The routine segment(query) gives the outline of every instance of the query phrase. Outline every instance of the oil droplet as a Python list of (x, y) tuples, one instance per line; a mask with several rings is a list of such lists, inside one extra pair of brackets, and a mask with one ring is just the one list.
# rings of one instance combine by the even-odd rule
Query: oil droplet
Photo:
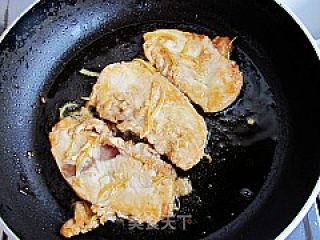
[(27, 156), (28, 158), (32, 158), (34, 155), (35, 154), (31, 151), (27, 151)]
[(41, 174), (42, 172), (42, 168), (38, 166), (35, 168), (36, 173)]
[(201, 231), (199, 235), (202, 237), (204, 237), (208, 234), (207, 233), (206, 231), (202, 231), (202, 233)]
[(201, 196), (197, 196), (195, 197), (195, 201), (197, 204), (201, 204), (202, 202), (201, 198), (199, 197)]
[(242, 188), (241, 190), (240, 188), (240, 193), (244, 199), (249, 201), (252, 200), (252, 199), (254, 195), (254, 194), (250, 189), (246, 188)]
[(221, 143), (218, 143), (218, 147), (221, 148), (221, 149), (226, 147), (226, 146), (223, 142), (219, 142)]
[(19, 193), (20, 193), (25, 196), (29, 195), (28, 194), (29, 189), (26, 185), (25, 187), (23, 187), (19, 189)]
[(247, 120), (247, 124), (251, 126), (255, 124), (255, 121), (252, 117), (248, 117)]
[(40, 101), (42, 104), (46, 104), (46, 98), (44, 96), (40, 96)]
[(22, 174), (20, 174), (20, 179), (22, 182), (26, 182), (27, 180), (27, 178)]

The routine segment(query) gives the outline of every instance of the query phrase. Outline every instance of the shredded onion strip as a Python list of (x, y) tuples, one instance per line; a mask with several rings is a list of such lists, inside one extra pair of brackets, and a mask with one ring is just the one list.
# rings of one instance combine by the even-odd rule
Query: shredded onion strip
[(133, 59), (133, 61), (138, 62), (144, 66), (151, 72), (153, 73), (156, 72), (156, 69), (149, 63), (141, 59), (137, 58)]
[(205, 153), (204, 154), (203, 156), (207, 158), (209, 163), (213, 162), (212, 161), (212, 158), (209, 154)]
[[(60, 119), (62, 119), (66, 116), (64, 116), (65, 112), (69, 109), (67, 108), (77, 108), (79, 105), (75, 103), (71, 103), (69, 102), (65, 104), (60, 108), (59, 109), (59, 113)], [(75, 111), (70, 111), (73, 112)]]
[(88, 70), (84, 68), (83, 68), (78, 72), (81, 73), (83, 75), (90, 77), (99, 77), (100, 75), (100, 73), (95, 72)]

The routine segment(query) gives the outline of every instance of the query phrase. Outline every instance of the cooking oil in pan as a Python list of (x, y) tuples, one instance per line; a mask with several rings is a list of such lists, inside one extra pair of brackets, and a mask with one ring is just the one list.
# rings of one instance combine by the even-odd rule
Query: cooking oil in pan
[[(195, 238), (202, 237), (217, 230), (237, 217), (255, 198), (269, 173), (278, 139), (278, 121), (277, 106), (272, 92), (263, 74), (242, 48), (238, 47), (237, 41), (242, 42), (240, 37), (236, 42), (231, 58), (239, 64), (244, 77), (244, 85), (239, 98), (229, 107), (220, 113), (204, 113), (199, 107), (195, 106), (198, 112), (204, 117), (209, 131), (206, 151), (212, 158), (212, 163), (205, 156), (198, 165), (188, 171), (177, 170), (178, 175), (187, 177), (192, 181), (193, 189), (191, 195), (180, 198), (180, 209), (176, 212), (175, 221), (176, 225), (175, 229), (149, 229), (145, 224), (143, 228), (129, 229), (128, 222), (121, 220), (122, 224), (109, 223), (89, 234), (96, 236), (102, 235), (111, 239), (122, 238), (131, 238), (142, 239), (171, 237), (176, 238), (185, 237), (190, 240), (190, 231)], [(59, 109), (64, 103), (72, 101), (83, 104), (81, 97), (89, 96), (96, 78), (88, 78), (78, 73), (82, 67), (94, 71), (100, 71), (108, 64), (121, 61), (131, 60), (137, 57), (143, 58), (142, 43), (143, 45), (142, 33), (159, 28), (174, 28), (201, 33), (214, 37), (218, 33), (196, 26), (180, 24), (156, 23), (152, 24), (139, 25), (121, 29), (105, 36), (92, 44), (72, 60), (43, 97), (46, 103), (41, 105), (42, 119), (45, 119), (43, 137), (47, 136), (52, 127), (58, 120), (57, 114)], [(47, 175), (44, 169), (56, 169), (47, 176), (48, 184), (52, 194), (65, 210), (67, 216), (72, 216), (70, 207), (76, 197), (65, 183), (54, 165), (54, 159), (49, 159), (46, 166), (42, 166), (43, 174)], [(47, 143), (45, 151), (51, 151)], [(161, 223), (159, 227), (163, 227), (165, 223)]]

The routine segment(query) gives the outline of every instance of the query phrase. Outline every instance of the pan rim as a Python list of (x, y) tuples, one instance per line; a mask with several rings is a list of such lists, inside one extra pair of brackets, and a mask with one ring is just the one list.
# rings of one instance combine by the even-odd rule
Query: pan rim
[[(319, 176), (314, 188), (309, 197), (301, 209), (296, 216), (284, 230), (279, 234), (275, 240), (283, 240), (287, 238), (297, 227), (308, 213), (312, 206), (314, 204), (317, 197), (320, 192), (320, 176)], [(287, 12), (287, 13), (292, 19), (292, 20), (296, 22), (307, 38), (311, 44), (317, 56), (319, 61), (320, 61), (320, 49), (316, 41), (311, 34), (305, 25), (299, 18), (289, 7), (289, 6), (279, 0), (274, 0), (283, 10)]]
[[(311, 208), (320, 192), (320, 175), (309, 197), (301, 209), (287, 227), (277, 236), (275, 240), (283, 240), (287, 238), (301, 222), (307, 214)], [(289, 6), (279, 0), (272, 0), (277, 4), (292, 18), (292, 20), (296, 22), (307, 38), (311, 44), (317, 56), (320, 62), (320, 48), (317, 43), (317, 42), (313, 37), (305, 25), (293, 11), (289, 7)], [(36, 5), (42, 1), (40, 0), (33, 0), (35, 1), (21, 13), (7, 28), (0, 36), (0, 45), (2, 42), (14, 26), (18, 23), (20, 19), (30, 11)], [(0, 215), (0, 228), (4, 230), (5, 234), (11, 239), (15, 239), (19, 240), (20, 239), (7, 225)]]
[(16, 239), (18, 240), (19, 239), (13, 231), (9, 228), (1, 217), (0, 218), (0, 234), (2, 230), (6, 235), (7, 235), (9, 239), (16, 240)]
[[(29, 5), (21, 14), (17, 16), (14, 20), (5, 30), (0, 36), (0, 45), (4, 39), (15, 25), (19, 22), (19, 20), (31, 10), (36, 4), (40, 3), (41, 0), (34, 0), (34, 2)], [(8, 237), (8, 239), (19, 240), (21, 239), (14, 233), (12, 229), (10, 229), (0, 215), (0, 227)]]

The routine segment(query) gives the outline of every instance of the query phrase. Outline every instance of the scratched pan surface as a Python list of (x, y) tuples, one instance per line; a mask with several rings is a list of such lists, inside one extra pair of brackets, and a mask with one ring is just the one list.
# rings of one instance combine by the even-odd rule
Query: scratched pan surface
[[(294, 218), (310, 194), (319, 174), (319, 154), (315, 147), (319, 136), (319, 127), (314, 116), (318, 99), (319, 81), (314, 81), (320, 70), (319, 62), (308, 41), (286, 13), (274, 3), (268, 1), (239, 3), (232, 1), (44, 1), (37, 5), (16, 24), (0, 45), (0, 77), (1, 114), (0, 215), (21, 239), (60, 239), (59, 230), (64, 221), (72, 216), (71, 204), (78, 199), (61, 177), (52, 157), (47, 135), (51, 128), (58, 120), (58, 109), (66, 102), (84, 103), (81, 97), (88, 96), (96, 79), (80, 75), (78, 71), (83, 67), (95, 71), (101, 71), (105, 65), (116, 62), (130, 60), (136, 57), (143, 57), (142, 44), (142, 33), (159, 28), (175, 28), (205, 34), (209, 36), (226, 35), (237, 38), (231, 58), (237, 62), (244, 74), (244, 86), (238, 100), (224, 111), (216, 114), (205, 114), (195, 105), (199, 113), (205, 118), (209, 132), (206, 152), (212, 156), (214, 162), (210, 163), (205, 158), (191, 170), (185, 172), (177, 169), (179, 175), (189, 177), (193, 184), (193, 193), (181, 199), (181, 208), (173, 219), (161, 222), (155, 230), (145, 225), (137, 225), (121, 220), (114, 223), (110, 222), (92, 232), (74, 239), (197, 239), (202, 238), (225, 239), (271, 239), (278, 235)], [(247, 119), (254, 119), (255, 124), (248, 126)]]

